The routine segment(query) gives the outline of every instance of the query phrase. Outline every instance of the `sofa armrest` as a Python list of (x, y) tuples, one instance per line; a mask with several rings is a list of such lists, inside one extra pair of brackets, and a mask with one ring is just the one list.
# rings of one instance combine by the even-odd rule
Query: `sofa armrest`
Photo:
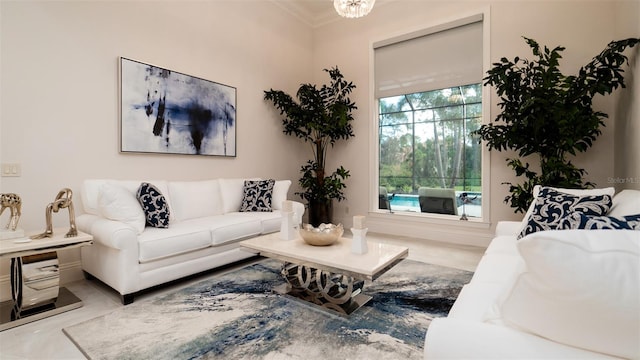
[(104, 246), (120, 250), (129, 250), (138, 251), (138, 246), (136, 230), (130, 226), (121, 222), (111, 220), (95, 215), (87, 214), (83, 214), (77, 217), (76, 221), (78, 228), (82, 231), (92, 235), (95, 241)]
[(522, 225), (522, 221), (499, 221), (496, 226), (495, 236), (511, 236), (515, 235), (517, 236), (521, 229)]

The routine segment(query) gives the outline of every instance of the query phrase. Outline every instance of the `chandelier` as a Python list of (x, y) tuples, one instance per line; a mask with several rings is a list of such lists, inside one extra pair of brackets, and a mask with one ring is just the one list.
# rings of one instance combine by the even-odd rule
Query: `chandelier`
[(343, 17), (350, 18), (358, 18), (366, 15), (370, 12), (374, 5), (375, 0), (334, 0), (334, 7), (339, 15)]

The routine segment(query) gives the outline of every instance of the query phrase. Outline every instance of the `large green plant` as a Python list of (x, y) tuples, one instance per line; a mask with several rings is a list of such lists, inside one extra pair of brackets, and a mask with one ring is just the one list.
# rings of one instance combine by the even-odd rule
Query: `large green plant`
[(301, 167), (302, 176), (299, 181), (301, 187), (304, 191), (295, 193), (308, 201), (326, 202), (335, 199), (339, 201), (345, 199), (343, 191), (346, 187), (344, 180), (350, 176), (349, 171), (341, 166), (328, 176), (325, 171), (325, 166), (328, 147), (334, 145), (337, 140), (346, 139), (354, 136), (351, 124), (353, 119), (352, 111), (356, 109), (355, 103), (350, 100), (349, 95), (356, 86), (351, 82), (346, 81), (338, 68), (324, 69), (329, 75), (331, 80), (329, 84), (324, 84), (320, 88), (312, 84), (302, 84), (297, 91), (297, 101), (283, 91), (271, 89), (265, 92), (264, 99), (272, 102), (284, 117), (282, 120), (284, 133), (301, 139), (310, 145), (314, 158)]
[[(619, 87), (625, 87), (622, 68), (629, 60), (622, 53), (626, 48), (635, 46), (640, 40), (635, 38), (610, 42), (604, 50), (578, 71), (577, 75), (566, 76), (559, 71), (559, 60), (564, 47), (559, 46), (553, 49), (543, 48), (534, 40), (524, 37), (525, 41), (531, 48), (536, 59), (530, 60), (515, 57), (513, 61), (503, 58), (493, 66), (484, 79), (485, 85), (494, 86), (500, 99), (498, 104), (502, 111), (495, 119), (495, 123), (486, 124), (474, 133), (484, 140), (490, 150), (514, 150), (520, 158), (507, 158), (508, 166), (512, 168), (518, 177), (525, 176), (523, 182), (518, 184), (508, 183), (510, 194), (504, 200), (518, 212), (525, 212), (533, 197), (531, 192), (536, 184), (568, 188), (583, 188), (592, 187), (596, 184), (582, 180), (587, 171), (574, 165), (568, 157), (586, 151), (601, 133), (600, 127), (605, 125), (603, 120), (609, 115), (593, 109), (592, 102), (595, 94), (606, 95)], [(522, 158), (533, 156), (539, 160), (540, 171), (536, 172)]]

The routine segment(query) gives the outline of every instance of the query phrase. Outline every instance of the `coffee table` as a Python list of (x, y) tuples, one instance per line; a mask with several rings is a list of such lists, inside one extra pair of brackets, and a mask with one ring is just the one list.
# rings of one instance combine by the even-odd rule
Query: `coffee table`
[(342, 237), (331, 246), (313, 246), (306, 243), (299, 237), (293, 240), (281, 240), (278, 232), (242, 241), (239, 245), (259, 255), (283, 261), (281, 272), (286, 283), (273, 290), (339, 313), (349, 315), (370, 300), (372, 296), (364, 295), (362, 291), (365, 281), (373, 281), (379, 277), (408, 256), (408, 248), (400, 246), (368, 240), (368, 252), (364, 254), (355, 254), (351, 252), (351, 239)]

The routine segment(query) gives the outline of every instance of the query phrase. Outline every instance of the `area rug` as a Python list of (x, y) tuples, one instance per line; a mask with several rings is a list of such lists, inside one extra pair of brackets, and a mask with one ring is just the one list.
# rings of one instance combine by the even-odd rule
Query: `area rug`
[(222, 275), (215, 276), (171, 293), (136, 302), (105, 315), (62, 329), (65, 333), (89, 359), (318, 359), (422, 359), (426, 331), (433, 318), (446, 316), (463, 285), (469, 282), (472, 273), (454, 269), (407, 260), (403, 261), (375, 281), (365, 283), (364, 291), (374, 299), (348, 317), (335, 315), (271, 290), (282, 282), (279, 262), (268, 259)]

